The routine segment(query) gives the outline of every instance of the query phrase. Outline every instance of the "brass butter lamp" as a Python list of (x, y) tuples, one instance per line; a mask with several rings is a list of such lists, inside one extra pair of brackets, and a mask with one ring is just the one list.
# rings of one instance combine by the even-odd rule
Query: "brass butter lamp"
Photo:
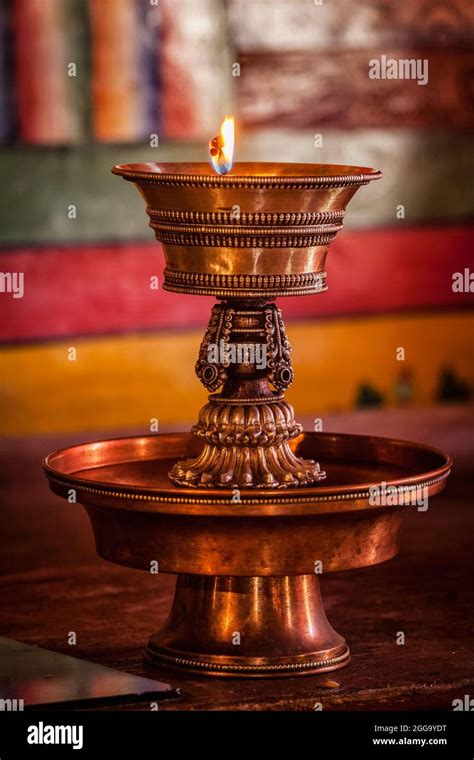
[[(230, 169), (222, 135), (209, 146), (218, 174), (206, 163), (140, 163), (115, 166), (113, 172), (136, 185), (144, 199), (151, 226), (165, 250), (164, 289), (186, 295), (214, 295), (219, 303), (215, 305), (197, 358), (196, 374), (211, 394), (190, 434), (161, 434), (88, 443), (55, 452), (44, 460), (52, 491), (65, 498), (72, 487), (90, 516), (99, 556), (119, 564), (150, 571), (150, 563), (157, 562), (160, 572), (178, 574), (175, 597), (167, 623), (149, 641), (146, 656), (152, 663), (210, 675), (256, 677), (321, 673), (342, 667), (349, 662), (349, 648), (327, 621), (319, 589), (319, 574), (384, 562), (397, 554), (399, 527), (420, 487), (431, 497), (443, 488), (451, 467), (450, 457), (431, 447), (379, 437), (303, 432), (283, 394), (293, 379), (290, 347), (279, 308), (273, 303), (278, 297), (312, 295), (326, 291), (326, 259), (329, 245), (341, 228), (347, 204), (360, 187), (381, 177), (381, 173), (366, 167), (313, 164), (237, 163)], [(244, 345), (260, 346), (266, 366), (247, 361), (210, 360), (210, 347)], [(383, 486), (396, 490), (397, 501), (375, 506), (370, 498), (371, 490)]]

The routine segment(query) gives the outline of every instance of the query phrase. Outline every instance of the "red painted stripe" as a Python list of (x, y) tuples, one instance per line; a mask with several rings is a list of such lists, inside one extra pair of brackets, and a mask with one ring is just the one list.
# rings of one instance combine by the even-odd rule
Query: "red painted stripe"
[[(178, 329), (206, 323), (214, 299), (195, 296), (185, 296), (150, 289), (150, 277), (157, 275), (162, 281), (163, 255), (157, 243), (140, 243), (123, 245), (51, 246), (44, 248), (13, 249), (0, 251), (0, 272), (24, 272), (25, 297), (14, 299), (10, 293), (0, 293), (0, 341), (43, 339), (78, 334), (83, 335), (154, 328)], [(328, 292), (322, 296), (281, 299), (285, 318), (380, 313), (394, 311), (445, 306), (459, 308), (474, 304), (473, 294), (452, 292), (452, 274), (472, 265), (473, 235), (471, 228), (417, 228), (343, 231), (332, 245), (328, 259)]]

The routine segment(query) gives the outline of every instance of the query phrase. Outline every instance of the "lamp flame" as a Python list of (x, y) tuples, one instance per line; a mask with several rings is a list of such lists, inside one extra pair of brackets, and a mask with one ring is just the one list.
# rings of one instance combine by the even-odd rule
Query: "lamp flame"
[(212, 165), (215, 171), (220, 174), (226, 174), (231, 170), (233, 162), (234, 145), (235, 137), (234, 118), (231, 116), (226, 116), (221, 126), (219, 135), (210, 140), (209, 145), (209, 152)]

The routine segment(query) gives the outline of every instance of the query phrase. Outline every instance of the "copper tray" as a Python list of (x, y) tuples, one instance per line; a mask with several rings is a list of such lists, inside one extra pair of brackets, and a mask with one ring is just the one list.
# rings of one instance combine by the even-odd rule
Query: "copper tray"
[[(261, 676), (322, 672), (344, 666), (350, 657), (344, 639), (333, 630), (326, 619), (319, 591), (320, 573), (366, 566), (390, 559), (397, 553), (399, 528), (409, 508), (425, 509), (414, 501), (431, 497), (443, 489), (452, 464), (449, 456), (429, 446), (379, 437), (322, 433), (303, 433), (290, 444), (296, 454), (323, 462), (328, 478), (320, 484), (292, 490), (240, 490), (181, 488), (170, 483), (167, 473), (177, 459), (198, 455), (202, 444), (190, 434), (179, 433), (107, 440), (74, 446), (50, 454), (43, 463), (53, 492), (83, 504), (90, 516), (99, 556), (112, 562), (149, 571), (152, 563), (158, 563), (159, 572), (178, 574), (177, 591), (170, 616), (164, 627), (150, 639), (147, 658), (165, 665), (218, 675)], [(381, 488), (382, 504), (373, 503), (377, 488)]]

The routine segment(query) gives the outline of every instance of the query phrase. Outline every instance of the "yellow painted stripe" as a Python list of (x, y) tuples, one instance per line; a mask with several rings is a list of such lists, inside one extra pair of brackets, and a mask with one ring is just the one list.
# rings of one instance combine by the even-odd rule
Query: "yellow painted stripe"
[[(0, 432), (4, 434), (99, 429), (139, 426), (148, 432), (151, 418), (158, 418), (160, 425), (193, 422), (207, 395), (194, 374), (194, 365), (202, 333), (193, 331), (184, 333), (124, 336), (77, 340), (72, 342), (21, 346), (3, 349), (0, 354), (1, 408)], [(298, 416), (319, 416), (322, 412), (353, 409), (357, 386), (364, 381), (372, 384), (386, 397), (387, 403), (394, 403), (394, 384), (401, 368), (408, 367), (414, 372), (414, 402), (419, 405), (432, 404), (440, 367), (449, 363), (466, 381), (474, 382), (472, 351), (474, 336), (474, 314), (463, 313), (397, 316), (289, 324), (288, 334), (292, 344), (296, 379), (287, 396), (294, 405)], [(397, 361), (396, 351), (401, 346), (405, 351), (405, 363)], [(68, 360), (69, 347), (76, 348), (76, 361)]]

